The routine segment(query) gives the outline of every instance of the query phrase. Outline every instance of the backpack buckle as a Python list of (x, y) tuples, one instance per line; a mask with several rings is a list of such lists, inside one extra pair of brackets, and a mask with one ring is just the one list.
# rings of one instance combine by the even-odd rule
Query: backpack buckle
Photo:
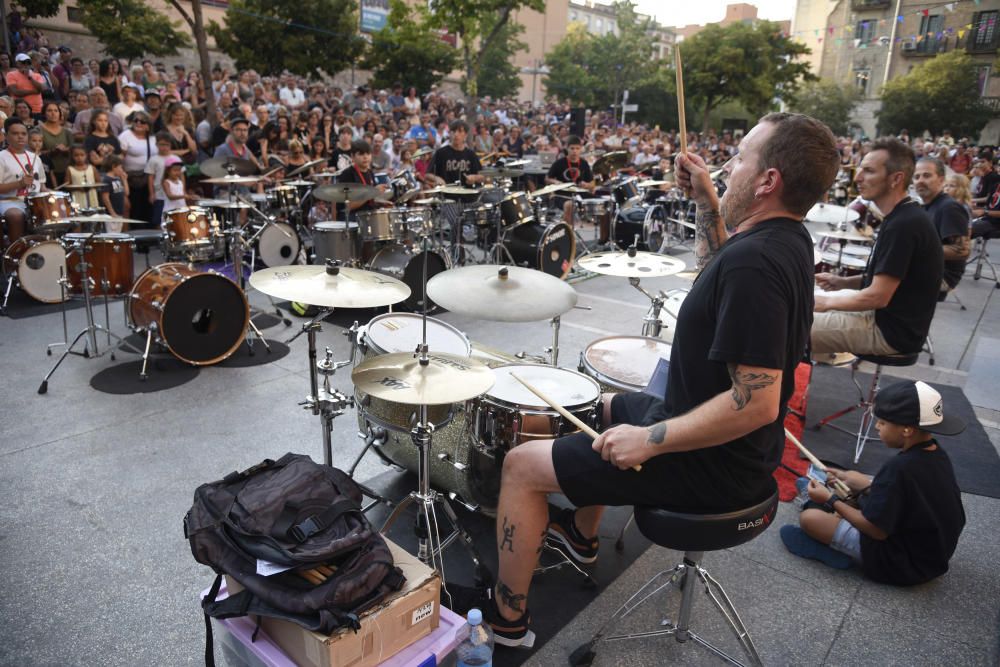
[(315, 516), (310, 516), (297, 525), (293, 526), (289, 529), (289, 533), (296, 541), (301, 543), (320, 530), (324, 527), (318, 521)]

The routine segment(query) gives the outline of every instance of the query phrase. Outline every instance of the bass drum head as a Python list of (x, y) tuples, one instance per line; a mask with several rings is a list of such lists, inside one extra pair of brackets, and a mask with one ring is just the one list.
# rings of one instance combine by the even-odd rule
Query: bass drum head
[(285, 266), (293, 264), (298, 258), (300, 247), (300, 240), (294, 228), (284, 223), (274, 223), (267, 226), (261, 234), (258, 240), (258, 255), (263, 264), (268, 267)]
[(161, 337), (172, 353), (182, 360), (194, 365), (203, 365), (219, 362), (231, 355), (243, 341), (249, 318), (249, 308), (245, 297), (237, 285), (227, 278), (217, 274), (203, 273), (189, 277), (172, 290), (163, 307)]
[[(17, 278), (22, 289), (35, 300), (45, 303), (59, 303), (67, 299), (59, 281), (67, 274), (67, 261), (66, 250), (59, 241), (49, 240), (40, 242), (23, 238), (17, 242), (24, 242), (25, 249), (17, 258)], [(8, 252), (17, 251), (12, 244)]]
[[(415, 312), (422, 312), (424, 305), (423, 278), (423, 266), (425, 255), (427, 262), (427, 281), (451, 267), (447, 256), (436, 250), (414, 253), (403, 245), (391, 244), (378, 251), (372, 259), (368, 269), (385, 274), (404, 282), (411, 290), (411, 295), (399, 305)], [(431, 300), (427, 298), (427, 312), (433, 312), (439, 307)]]
[(613, 221), (612, 238), (620, 248), (626, 249), (635, 242), (638, 234), (637, 249), (653, 252), (659, 251), (663, 241), (666, 225), (666, 209), (659, 205), (647, 205), (620, 209)]
[(545, 226), (535, 223), (520, 224), (506, 235), (504, 244), (516, 264), (539, 270), (562, 279), (570, 272), (575, 258), (575, 237), (569, 225), (563, 221)]

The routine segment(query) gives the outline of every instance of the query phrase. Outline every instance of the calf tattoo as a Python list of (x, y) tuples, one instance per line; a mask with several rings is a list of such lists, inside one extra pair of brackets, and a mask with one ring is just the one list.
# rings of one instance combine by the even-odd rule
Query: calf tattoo
[(503, 604), (509, 608), (520, 613), (524, 613), (524, 603), (526, 599), (526, 595), (522, 594), (515, 594), (504, 582), (500, 581), (497, 589)]
[(498, 550), (503, 551), (505, 547), (509, 552), (513, 553), (513, 538), (516, 526), (512, 521), (508, 526), (508, 518), (504, 515), (503, 522), (503, 531), (504, 535)]
[(666, 424), (661, 422), (647, 428), (649, 435), (647, 439), (647, 444), (651, 446), (660, 445), (664, 443), (667, 430)]
[(752, 392), (772, 385), (777, 380), (777, 375), (764, 373), (740, 371), (735, 364), (729, 364), (728, 368), (733, 383), (732, 392), (732, 397), (735, 405), (734, 410), (738, 411), (743, 409), (751, 400)]

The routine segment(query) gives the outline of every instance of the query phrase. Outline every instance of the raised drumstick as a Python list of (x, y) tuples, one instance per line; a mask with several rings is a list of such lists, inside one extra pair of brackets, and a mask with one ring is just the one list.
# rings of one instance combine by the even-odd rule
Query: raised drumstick
[[(560, 414), (578, 427), (582, 431), (594, 439), (598, 438), (600, 434), (554, 401), (543, 392), (532, 385), (515, 374), (511, 373), (512, 378), (513, 377), (528, 389)], [(638, 472), (643, 467), (640, 465), (636, 465), (631, 468)]]
[(686, 155), (687, 151), (686, 123), (682, 64), (680, 48), (680, 44), (675, 44), (674, 51), (676, 81), (680, 143), (680, 152)]
[[(785, 433), (786, 437), (793, 443), (814, 466), (825, 472), (829, 469), (816, 457), (786, 428)], [(846, 495), (850, 495), (852, 490), (841, 480), (834, 478), (833, 484), (837, 491)]]

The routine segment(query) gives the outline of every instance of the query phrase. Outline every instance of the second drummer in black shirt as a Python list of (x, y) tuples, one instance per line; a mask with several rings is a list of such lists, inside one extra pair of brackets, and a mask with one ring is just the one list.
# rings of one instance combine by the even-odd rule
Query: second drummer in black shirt
[(466, 187), (472, 185), (481, 184), (485, 179), (480, 173), (481, 165), (476, 153), (466, 145), (469, 126), (464, 121), (456, 120), (450, 124), (450, 143), (438, 149), (434, 154), (425, 179), (437, 185), (454, 184)]
[[(545, 180), (546, 184), (571, 183), (593, 192), (596, 186), (592, 170), (589, 164), (582, 156), (582, 142), (579, 137), (572, 135), (568, 138), (566, 155), (556, 160), (550, 167)], [(573, 226), (574, 200), (572, 196), (567, 198), (563, 205), (564, 221)], [(560, 196), (557, 192), (556, 197)]]
[[(350, 151), (353, 163), (337, 175), (337, 183), (358, 183), (376, 187), (384, 193), (388, 187), (384, 185), (376, 185), (374, 181), (374, 174), (371, 168), (372, 154), (372, 147), (367, 141), (359, 140), (352, 142)], [(385, 206), (392, 206), (391, 202), (384, 202), (374, 199), (367, 199), (338, 205), (338, 220), (355, 220), (357, 211), (368, 211)]]

